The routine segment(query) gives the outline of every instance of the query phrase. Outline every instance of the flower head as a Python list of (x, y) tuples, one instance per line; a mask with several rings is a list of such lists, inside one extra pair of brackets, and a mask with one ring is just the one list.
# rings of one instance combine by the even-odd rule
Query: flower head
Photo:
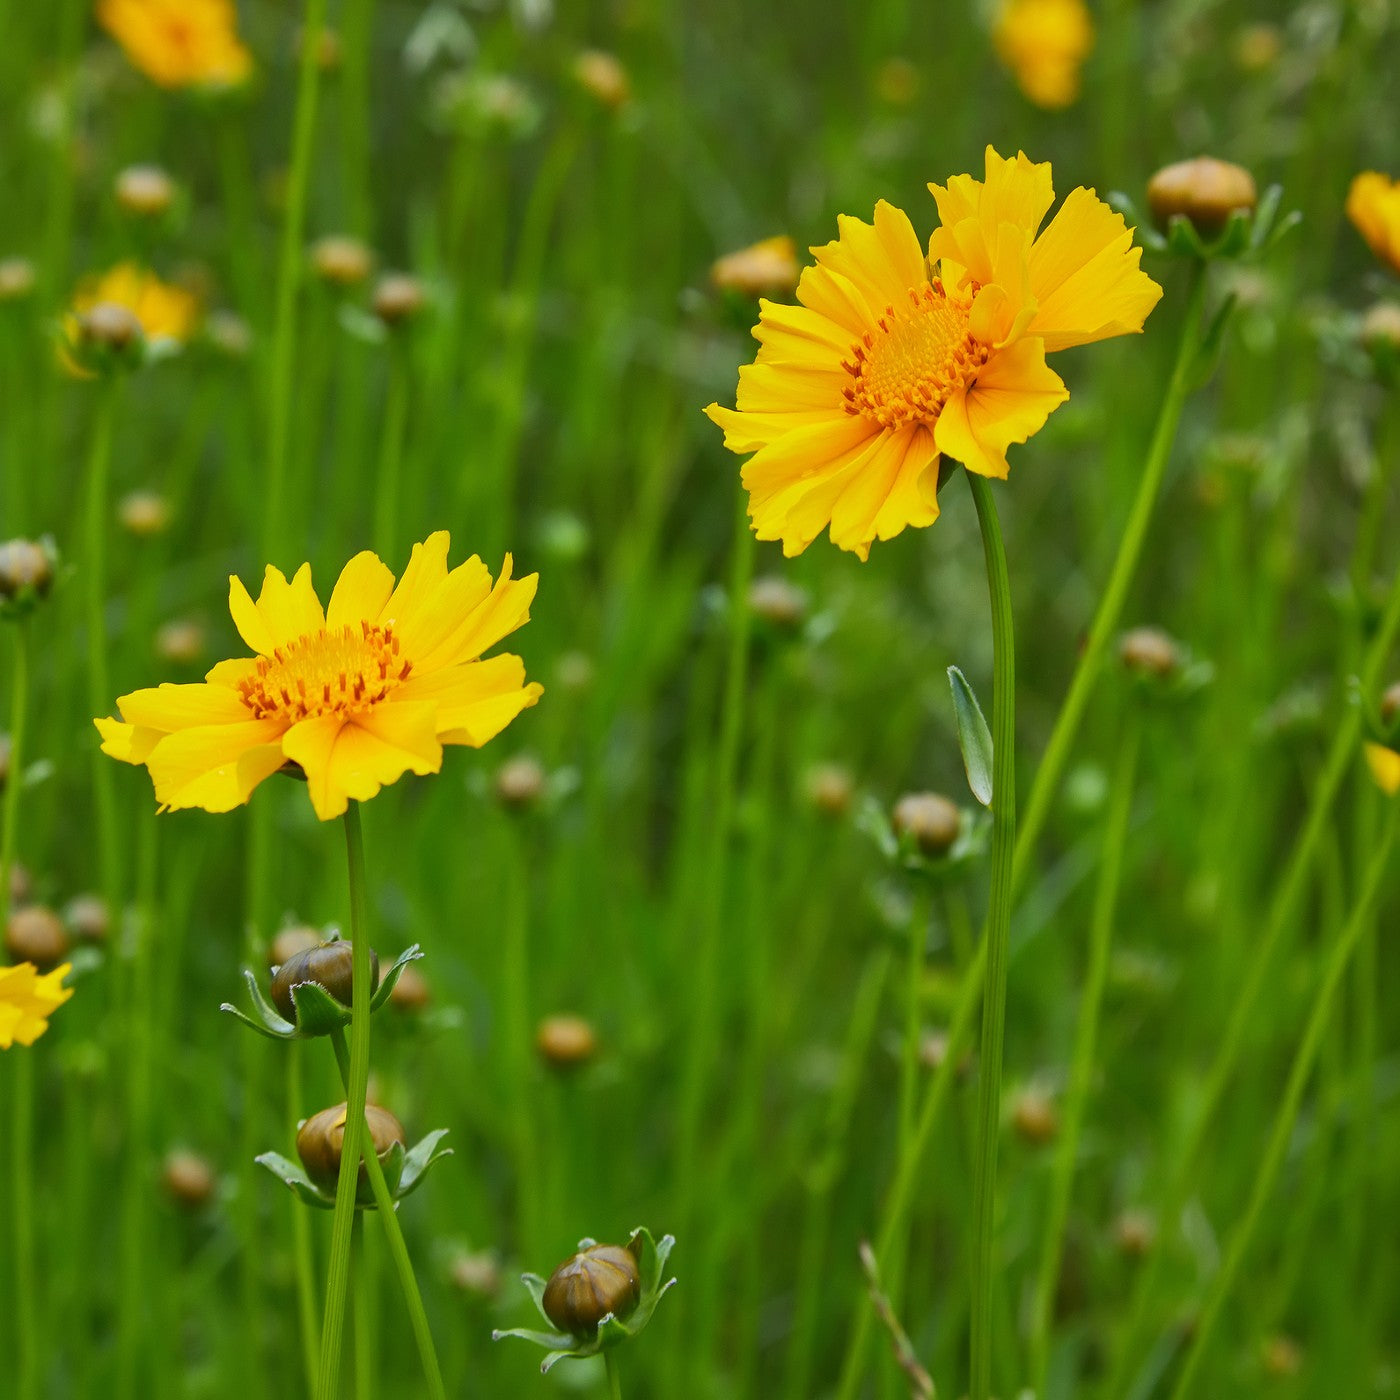
[(1071, 105), (1080, 95), (1080, 68), (1094, 46), (1093, 22), (1083, 0), (1002, 0), (992, 36), (1000, 60), (1011, 72), (1026, 99), (1045, 109), (1059, 109)]
[(131, 63), (157, 84), (170, 89), (187, 87), (224, 88), (239, 85), (249, 77), (252, 66), (251, 55), (238, 36), (233, 0), (97, 0), (97, 21), (120, 43)]
[(1346, 203), (1347, 215), (1376, 256), (1400, 274), (1400, 181), (1393, 181), (1382, 173), (1369, 171), (1357, 175), (1352, 181)]
[(81, 378), (92, 375), (95, 359), (102, 364), (114, 356), (118, 359), (167, 354), (179, 349), (193, 333), (198, 316), (198, 299), (188, 290), (162, 281), (155, 273), (132, 262), (122, 262), (105, 273), (89, 277), (80, 284), (64, 322), (64, 335), (59, 354), (66, 368)]
[(1379, 742), (1367, 742), (1365, 746), (1365, 756), (1372, 778), (1380, 789), (1388, 796), (1394, 796), (1400, 792), (1400, 751)]
[(1054, 199), (1049, 165), (1003, 158), (987, 148), (985, 182), (965, 174), (931, 187), (942, 220), (925, 255), (907, 215), (882, 200), (871, 224), (842, 216), (839, 239), (813, 251), (818, 264), (805, 270), (797, 289), (798, 307), (761, 302), (758, 357), (740, 371), (737, 411), (711, 404), (707, 411), (734, 452), (755, 454), (742, 469), (757, 537), (781, 540), (787, 555), (799, 554), (829, 524), (832, 542), (865, 558), (872, 542), (936, 520), (940, 454), (956, 458), (975, 473), (1004, 479), (1009, 470), (1005, 450), (1036, 432), (1069, 392), (1045, 362), (1045, 353), (1140, 330), (1162, 291), (1138, 266), (1141, 254), (1122, 218), (1086, 188), (1072, 190), (1049, 225), (1037, 232)]
[(439, 531), (417, 546), (398, 584), (385, 564), (367, 550), (349, 561), (323, 610), (306, 564), (289, 580), (269, 565), (257, 603), (235, 576), (229, 581), (232, 620), (254, 656), (220, 662), (201, 684), (166, 684), (119, 698), (122, 720), (96, 719), (107, 755), (148, 768), (161, 806), (224, 812), (247, 802), (258, 783), (286, 766), (306, 778), (314, 810), (323, 821), (342, 815), (350, 799), (367, 800), (408, 771), (424, 774), (439, 772), (446, 743), (480, 747), (536, 702), (543, 687), (526, 683), (522, 659), (505, 653), (482, 660), (484, 652), (527, 621), (538, 576), (512, 580), (510, 555), (496, 582), (478, 556), (448, 572), (449, 534)]
[(64, 964), (45, 974), (39, 974), (34, 964), (26, 962), (10, 967), (0, 967), (0, 1049), (8, 1049), (16, 1042), (29, 1047), (47, 1029), (49, 1016), (72, 995), (72, 990), (63, 986), (63, 981), (71, 969), (69, 964)]

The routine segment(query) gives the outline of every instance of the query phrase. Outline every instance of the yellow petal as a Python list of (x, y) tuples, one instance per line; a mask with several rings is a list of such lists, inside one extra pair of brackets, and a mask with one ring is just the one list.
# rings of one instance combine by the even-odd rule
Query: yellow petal
[(1375, 743), (1366, 743), (1365, 748), (1365, 755), (1369, 769), (1374, 780), (1384, 793), (1393, 796), (1400, 792), (1400, 754), (1388, 747)]
[(886, 201), (877, 204), (872, 225), (846, 215), (838, 216), (839, 239), (813, 251), (820, 264), (831, 272), (843, 276), (862, 293), (868, 306), (878, 315), (892, 304), (903, 304), (908, 291), (925, 280), (922, 246), (906, 214)]
[(952, 176), (946, 187), (930, 183), (929, 188), (938, 206), (940, 222), (946, 227), (953, 227), (966, 219), (975, 218), (994, 231), (1002, 222), (1009, 222), (1034, 234), (1055, 199), (1050, 163), (1034, 163), (1021, 151), (1014, 160), (1001, 157), (989, 144), (985, 151), (985, 181), (979, 181), (970, 175)]
[(446, 559), (450, 545), (450, 534), (445, 531), (434, 532), (424, 543), (414, 545), (409, 563), (380, 615), (380, 622), (398, 622), (407, 616), (427, 598), (447, 577)]
[(992, 356), (971, 387), (954, 395), (945, 405), (935, 427), (938, 448), (980, 475), (1005, 478), (1010, 470), (1005, 455), (1008, 445), (1023, 442), (1042, 427), (1052, 410), (1069, 397), (1061, 379), (1045, 364), (1043, 344), (1036, 338), (1024, 338)]
[(133, 757), (132, 744), (135, 731), (133, 726), (111, 718), (95, 718), (93, 722), (102, 737), (101, 751), (116, 759), (130, 763), (138, 763), (144, 760)]
[(364, 551), (352, 558), (342, 571), (330, 598), (326, 618), (327, 626), (332, 629), (377, 619), (392, 595), (395, 581), (391, 570), (371, 551)]
[(260, 655), (270, 655), (276, 644), (266, 622), (239, 577), (231, 576), (229, 605), (232, 618), (239, 633), (246, 645), (254, 652)]
[(939, 513), (936, 497), (938, 453), (933, 433), (922, 425), (912, 425), (896, 431), (886, 431), (877, 437), (832, 508), (830, 534), (832, 542), (865, 558), (875, 538), (888, 539), (910, 526), (924, 527), (933, 523)]
[(526, 685), (524, 664), (517, 655), (503, 654), (478, 662), (469, 662), (409, 680), (395, 692), (395, 701), (430, 702), (435, 706), (437, 735), (443, 743), (466, 744), (479, 747), (502, 730), (522, 709), (535, 703), (543, 689), (537, 685)]
[(289, 584), (279, 569), (268, 565), (257, 607), (277, 648), (323, 629), (326, 621), (324, 611), (312, 585), (310, 564), (303, 564)]
[(474, 555), (449, 573), (425, 596), (411, 603), (399, 616), (396, 627), (404, 652), (418, 669), (433, 669), (438, 665), (451, 663), (440, 659), (444, 646), (464, 627), (464, 619), (490, 596), (492, 587), (491, 574), (481, 559)]
[(283, 765), (284, 757), (280, 742), (282, 724), (275, 720), (247, 720), (240, 723), (185, 729), (160, 739), (146, 760), (159, 803), (168, 809), (201, 808), (210, 812), (225, 812), (248, 801), (254, 788)]
[(164, 683), (158, 687), (140, 690), (119, 698), (117, 704), (122, 717), (130, 724), (149, 727), (169, 732), (197, 726), (241, 722), (251, 717), (235, 691), (224, 686), (201, 683), (185, 684)]
[(424, 659), (423, 666), (429, 670), (475, 660), (499, 641), (529, 621), (529, 610), (538, 586), (538, 574), (533, 574), (519, 580), (511, 579), (512, 556), (507, 555), (499, 578), (488, 596), (481, 600), (453, 630), (441, 640)]

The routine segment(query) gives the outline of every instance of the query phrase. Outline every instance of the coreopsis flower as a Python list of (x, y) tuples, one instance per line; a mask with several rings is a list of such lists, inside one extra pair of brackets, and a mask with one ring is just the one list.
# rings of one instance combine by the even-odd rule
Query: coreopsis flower
[(712, 285), (722, 291), (733, 291), (745, 297), (790, 296), (797, 286), (801, 271), (795, 243), (790, 236), (781, 235), (769, 238), (722, 256), (712, 264), (710, 274)]
[(996, 18), (993, 34), (994, 46), (1003, 64), (1009, 69), (1026, 98), (1042, 108), (1057, 109), (1071, 105), (1080, 95), (1080, 68), (1094, 46), (1093, 22), (1083, 0), (1003, 0)]
[(73, 991), (62, 984), (72, 967), (65, 963), (47, 973), (39, 974), (34, 964), (28, 962), (8, 967), (0, 967), (0, 1049), (9, 1049), (15, 1042), (28, 1047), (48, 1029), (48, 1017), (71, 996)]
[(242, 84), (252, 72), (252, 58), (238, 36), (236, 11), (232, 0), (98, 0), (96, 11), (98, 22), (118, 41), (132, 64), (159, 86), (170, 88), (226, 88)]
[(166, 684), (119, 698), (120, 719), (96, 719), (104, 753), (148, 768), (162, 809), (197, 808), (220, 813), (247, 802), (260, 781), (285, 768), (306, 779), (315, 813), (323, 821), (342, 815), (350, 799), (365, 801), (410, 770), (419, 775), (439, 772), (447, 743), (481, 747), (537, 700), (543, 687), (526, 681), (522, 659), (506, 653), (483, 659), (483, 653), (527, 621), (538, 575), (512, 580), (509, 554), (496, 582), (478, 556), (448, 572), (448, 532), (437, 532), (415, 549), (400, 581), (373, 552), (361, 552), (346, 565), (324, 610), (305, 564), (290, 581), (270, 565), (256, 604), (236, 576), (229, 581), (233, 622), (254, 655), (218, 663), (200, 684)]
[(707, 410), (733, 452), (754, 454), (742, 471), (757, 537), (782, 541), (786, 555), (799, 554), (828, 525), (833, 543), (866, 559), (872, 542), (936, 520), (940, 456), (946, 454), (980, 475), (1003, 478), (1008, 474), (1007, 448), (1036, 433), (1069, 392), (1045, 361), (1045, 353), (1140, 330), (1162, 291), (1139, 267), (1141, 252), (1121, 217), (1084, 187), (1072, 190), (1049, 225), (1037, 232), (1054, 199), (1050, 165), (1004, 159), (988, 146), (985, 183), (965, 174), (931, 186), (942, 221), (925, 256), (907, 214), (882, 200), (871, 224), (842, 216), (838, 240), (812, 250), (818, 263), (802, 272), (795, 306), (761, 302), (758, 358), (740, 371), (737, 411), (711, 404)]
[(131, 261), (120, 263), (104, 273), (87, 278), (79, 285), (64, 325), (65, 343), (59, 352), (67, 368), (80, 375), (89, 373), (83, 351), (84, 341), (91, 338), (88, 323), (94, 311), (110, 317), (109, 308), (119, 308), (133, 316), (142, 334), (138, 336), (154, 354), (168, 353), (181, 347), (193, 333), (198, 317), (198, 300), (189, 290), (164, 282), (159, 276)]
[(1384, 744), (1369, 741), (1365, 746), (1365, 757), (1372, 777), (1380, 789), (1388, 796), (1394, 796), (1400, 792), (1400, 752)]
[(1368, 171), (1357, 175), (1352, 181), (1346, 203), (1347, 215), (1376, 256), (1400, 274), (1400, 181), (1393, 181), (1380, 172)]

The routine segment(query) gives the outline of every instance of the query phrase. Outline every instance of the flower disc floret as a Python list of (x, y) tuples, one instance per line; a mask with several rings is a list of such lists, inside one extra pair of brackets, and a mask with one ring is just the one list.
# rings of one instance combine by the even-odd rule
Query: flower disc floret
[(335, 715), (348, 716), (378, 704), (412, 674), (413, 663), (404, 657), (391, 623), (380, 627), (362, 619), (357, 627), (350, 623), (336, 630), (322, 630), (302, 635), (270, 656), (258, 656), (253, 673), (236, 682), (239, 695), (256, 719), (283, 718), (293, 723), (315, 716)]

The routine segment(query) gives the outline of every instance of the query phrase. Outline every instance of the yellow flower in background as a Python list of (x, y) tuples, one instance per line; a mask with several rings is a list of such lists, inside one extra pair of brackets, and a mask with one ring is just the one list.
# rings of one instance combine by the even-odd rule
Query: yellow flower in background
[(748, 297), (792, 295), (798, 283), (801, 271), (795, 243), (790, 236), (779, 235), (722, 256), (713, 263), (711, 269), (711, 282), (716, 289), (733, 291)]
[(1353, 179), (1346, 202), (1347, 215), (1377, 257), (1383, 260), (1396, 272), (1400, 274), (1400, 181), (1393, 181), (1380, 172), (1363, 172)]
[(1162, 290), (1138, 268), (1141, 254), (1122, 218), (1087, 189), (1074, 189), (1045, 229), (1036, 234), (1054, 199), (1050, 165), (1002, 158), (988, 147), (985, 182), (963, 175), (931, 187), (942, 219), (925, 256), (908, 216), (882, 200), (871, 225), (842, 215), (837, 240), (813, 251), (818, 263), (801, 274), (797, 306), (761, 302), (757, 359), (740, 370), (737, 411), (711, 404), (706, 413), (724, 429), (727, 448), (753, 455), (742, 470), (758, 538), (782, 541), (786, 555), (799, 554), (828, 525), (833, 543), (866, 559), (872, 542), (936, 520), (940, 453), (957, 459), (975, 473), (1002, 478), (1008, 474), (1007, 448), (1032, 436), (1069, 393), (1045, 361), (1045, 353), (1140, 330)]
[(197, 87), (231, 87), (246, 81), (252, 69), (251, 55), (238, 36), (236, 12), (232, 0), (98, 0), (96, 13), (99, 23), (119, 42), (132, 64), (158, 85), (168, 88)]
[(62, 985), (72, 965), (64, 964), (45, 974), (39, 974), (34, 964), (26, 962), (11, 967), (0, 967), (0, 1049), (8, 1049), (16, 1042), (25, 1046), (30, 1045), (48, 1029), (48, 1017), (72, 996), (72, 990)]
[(1080, 68), (1094, 46), (1093, 22), (1083, 0), (1003, 0), (994, 26), (993, 41), (1001, 62), (1010, 70), (1026, 99), (1048, 110), (1068, 107), (1080, 94)]
[(162, 281), (154, 272), (129, 261), (117, 265), (105, 273), (84, 280), (75, 295), (71, 310), (76, 315), (81, 315), (99, 304), (119, 305), (132, 312), (140, 323), (146, 339), (151, 342), (185, 343), (194, 331), (198, 316), (198, 300), (189, 290)]
[(1400, 793), (1400, 753), (1379, 743), (1370, 742), (1365, 745), (1365, 755), (1372, 777), (1383, 792), (1390, 796)]
[(256, 604), (236, 576), (229, 581), (233, 622), (255, 656), (216, 664), (202, 684), (166, 684), (119, 698), (122, 720), (96, 719), (105, 754), (149, 769), (161, 807), (225, 811), (247, 802), (257, 784), (289, 764), (305, 776), (316, 815), (324, 821), (343, 814), (349, 799), (366, 801), (408, 771), (423, 775), (440, 771), (444, 744), (482, 746), (537, 700), (543, 687), (526, 683), (523, 661), (508, 653), (482, 660), (483, 653), (527, 621), (538, 575), (512, 581), (509, 554), (497, 582), (477, 556), (448, 572), (449, 534), (439, 531), (417, 546), (397, 586), (389, 568), (368, 550), (348, 562), (324, 611), (305, 564), (290, 582), (270, 565)]

